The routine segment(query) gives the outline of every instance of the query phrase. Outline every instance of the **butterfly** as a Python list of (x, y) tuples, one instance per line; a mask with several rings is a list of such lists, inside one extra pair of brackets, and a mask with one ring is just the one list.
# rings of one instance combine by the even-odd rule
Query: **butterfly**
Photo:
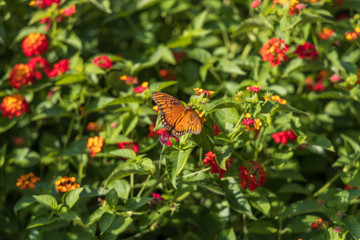
[(192, 133), (198, 135), (202, 129), (202, 125), (200, 120), (196, 114), (194, 110), (189, 107), (185, 108), (185, 106), (177, 99), (172, 96), (165, 93), (159, 92), (153, 92), (152, 98), (157, 105), (161, 113), (161, 121), (164, 126), (166, 130), (171, 131), (172, 135), (176, 137), (180, 137), (186, 133)]

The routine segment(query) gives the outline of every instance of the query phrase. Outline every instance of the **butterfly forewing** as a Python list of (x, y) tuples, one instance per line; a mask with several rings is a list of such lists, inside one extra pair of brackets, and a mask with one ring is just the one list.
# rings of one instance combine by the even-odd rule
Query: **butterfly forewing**
[(166, 130), (171, 131), (173, 136), (179, 137), (186, 133), (190, 133), (199, 134), (202, 128), (201, 123), (199, 119), (193, 110), (186, 109), (182, 103), (178, 100), (170, 95), (160, 92), (155, 92), (151, 95), (153, 99), (158, 106), (161, 113), (161, 120)]

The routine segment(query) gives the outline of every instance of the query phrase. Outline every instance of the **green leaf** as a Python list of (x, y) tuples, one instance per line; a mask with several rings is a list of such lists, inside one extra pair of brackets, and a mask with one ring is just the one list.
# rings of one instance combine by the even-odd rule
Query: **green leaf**
[(232, 98), (221, 98), (223, 99), (219, 99), (209, 102), (211, 103), (206, 104), (205, 107), (206, 114), (208, 114), (214, 111), (219, 109), (235, 107), (236, 108), (240, 108), (239, 102)]
[(56, 84), (57, 85), (65, 85), (72, 84), (80, 82), (83, 82), (86, 78), (84, 74), (80, 73), (78, 74), (65, 74), (58, 78)]
[(214, 126), (214, 120), (209, 117), (208, 116), (200, 134), (198, 135), (193, 135), (193, 137), (195, 141), (199, 146), (200, 147), (204, 148), (207, 151), (212, 151), (214, 147), (214, 133), (215, 135)]
[(260, 196), (251, 198), (250, 201), (251, 205), (264, 214), (264, 215), (269, 216), (270, 214), (270, 212), (271, 206), (269, 201), (265, 196), (261, 195)]
[(225, 170), (226, 168), (226, 164), (227, 160), (231, 157), (232, 151), (232, 147), (228, 145), (223, 145), (225, 146), (215, 146), (214, 151), (216, 158), (216, 160), (218, 164), (221, 168)]
[(328, 150), (334, 152), (334, 148), (331, 142), (330, 141), (330, 140), (323, 136), (317, 136), (314, 141), (311, 142), (311, 144), (319, 146)]
[(277, 232), (279, 230), (269, 221), (268, 221), (259, 220), (254, 222), (250, 224), (249, 224), (248, 228), (249, 232), (256, 234), (273, 234)]
[(309, 199), (307, 200), (303, 200), (296, 202), (285, 208), (285, 210), (279, 214), (279, 217), (283, 218), (284, 217), (292, 216), (310, 212), (319, 211), (320, 213), (321, 209), (319, 205), (318, 206), (314, 199)]
[(225, 72), (238, 75), (244, 75), (247, 73), (243, 71), (242, 71), (238, 65), (237, 65), (233, 62), (225, 59), (221, 59), (220, 61), (219, 59), (219, 64), (218, 66), (219, 70)]
[(131, 174), (138, 174), (142, 175), (149, 174), (150, 170), (146, 170), (140, 165), (142, 164), (132, 163), (120, 162), (118, 166), (114, 169), (104, 183), (105, 187), (106, 187), (111, 183), (116, 180), (123, 178), (130, 175)]
[(69, 147), (65, 149), (62, 155), (65, 156), (70, 156), (84, 153), (86, 149), (87, 141), (87, 139), (83, 138), (78, 141), (72, 142), (69, 146)]
[(89, 216), (89, 222), (87, 223), (87, 227), (88, 226), (100, 220), (103, 214), (107, 212), (103, 207), (101, 207), (97, 209)]
[(192, 21), (193, 25), (193, 26), (195, 30), (203, 28), (204, 23), (206, 18), (208, 14), (208, 10), (205, 10), (198, 15), (194, 17)]
[(86, 113), (93, 112), (97, 111), (104, 108), (108, 106), (109, 104), (110, 103), (114, 101), (114, 98), (112, 97), (107, 97), (101, 96), (103, 97), (96, 98), (91, 100), (89, 104), (86, 106), (85, 111)]
[(6, 132), (8, 130), (14, 126), (17, 122), (17, 118), (15, 117), (11, 119), (0, 118), (0, 133)]
[(8, 144), (4, 144), (0, 149), (0, 168), (4, 165), (6, 157), (7, 145)]
[(56, 199), (53, 196), (46, 194), (42, 195), (33, 195), (33, 196), (37, 202), (38, 202), (42, 205), (52, 210), (58, 209), (57, 208), (57, 203)]
[(343, 221), (345, 224), (351, 235), (356, 239), (360, 239), (360, 216), (356, 215), (349, 215), (344, 218)]
[(105, 75), (106, 73), (107, 72), (103, 70), (103, 69), (92, 63), (89, 63), (85, 64), (85, 74), (98, 74)]
[(70, 35), (69, 37), (68, 35), (68, 37), (64, 39), (64, 42), (73, 47), (77, 49), (77, 50), (81, 50), (82, 48), (82, 42), (80, 38), (72, 31)]
[(175, 81), (167, 81), (165, 82), (158, 82), (150, 84), (149, 89), (152, 92), (156, 91), (160, 91), (166, 88), (177, 84), (179, 82)]
[(193, 59), (198, 61), (204, 64), (208, 62), (211, 58), (211, 53), (204, 49), (200, 48), (193, 48), (195, 49), (187, 50), (186, 53), (187, 58)]
[(116, 216), (116, 218), (108, 229), (103, 235), (103, 239), (116, 239), (116, 237), (127, 229), (133, 221), (132, 218), (128, 217), (120, 216)]
[(106, 202), (108, 203), (111, 208), (111, 209), (115, 209), (116, 206), (118, 202), (118, 197), (117, 193), (115, 189), (111, 189), (111, 191), (106, 194)]
[(106, 105), (105, 107), (116, 105), (127, 103), (143, 103), (144, 100), (140, 97), (132, 95), (128, 95), (130, 96), (125, 96), (119, 97), (114, 100)]
[(111, 189), (113, 189), (112, 188), (116, 190), (119, 198), (126, 199), (128, 199), (130, 193), (131, 187), (128, 181), (124, 179), (119, 179), (121, 180), (117, 180), (108, 185), (108, 188)]
[(36, 217), (30, 220), (30, 222), (27, 226), (27, 229), (31, 229), (32, 228), (41, 226), (46, 225), (52, 223), (56, 221), (56, 218), (52, 216), (48, 216), (50, 217)]
[(176, 189), (176, 180), (177, 174), (178, 176), (185, 165), (189, 157), (192, 150), (192, 148), (191, 148), (184, 150), (175, 150), (171, 148), (165, 148), (163, 155), (165, 159), (166, 163), (165, 163), (168, 174), (170, 181), (175, 189)]
[(37, 10), (36, 12), (31, 15), (31, 19), (29, 21), (28, 25), (31, 25), (38, 22), (42, 19), (47, 17), (51, 17), (52, 12), (50, 11)]
[(110, 7), (110, 1), (108, 0), (104, 0), (100, 2), (96, 0), (90, 0), (90, 2), (94, 4), (96, 7), (105, 12), (108, 14), (111, 14), (112, 12), (111, 8)]
[(14, 206), (14, 209), (13, 209), (16, 214), (17, 214), (18, 211), (29, 206), (35, 202), (36, 202), (35, 198), (31, 195), (25, 195), (23, 196), (18, 200)]
[(302, 115), (307, 116), (309, 116), (309, 113), (305, 112), (295, 108), (296, 107), (293, 107), (287, 104), (280, 104), (277, 108), (276, 110), (282, 112), (291, 112)]
[(132, 132), (136, 127), (139, 119), (139, 117), (140, 116), (136, 115), (132, 117), (130, 122), (127, 126), (126, 130), (124, 134), (126, 136)]
[(104, 213), (101, 218), (99, 222), (99, 225), (101, 233), (102, 234), (109, 228), (114, 221), (116, 216), (116, 214), (108, 213)]
[(100, 155), (99, 153), (99, 156), (113, 156), (125, 158), (131, 159), (135, 159), (136, 157), (136, 153), (131, 149), (119, 149), (106, 153)]
[(273, 27), (271, 23), (269, 23), (269, 21), (263, 17), (261, 17), (257, 16), (259, 17), (250, 18), (246, 19), (243, 21), (241, 23), (238, 27), (236, 31), (232, 34), (233, 37), (241, 33), (242, 33), (253, 30), (253, 29), (258, 28), (272, 29)]
[(216, 240), (236, 240), (236, 237), (235, 232), (233, 228), (229, 228), (231, 229), (226, 229), (222, 230), (219, 234), (218, 233), (215, 239)]
[(81, 221), (80, 217), (73, 211), (69, 209), (66, 207), (62, 207), (59, 212), (58, 210), (56, 213), (60, 218), (70, 221)]
[(81, 188), (74, 189), (66, 193), (64, 204), (69, 207), (70, 210), (75, 204), (78, 201), (80, 194), (83, 190), (82, 186)]
[(266, 101), (263, 106), (262, 105), (261, 111), (260, 113), (264, 114), (273, 112), (273, 111), (277, 109), (280, 104), (281, 103), (279, 103), (275, 101)]
[(151, 200), (153, 198), (147, 197), (132, 197), (126, 202), (125, 207), (128, 211), (133, 211), (147, 204), (147, 202)]
[(68, 110), (63, 107), (59, 106), (54, 106), (52, 107), (44, 110), (40, 113), (35, 115), (31, 120), (34, 121), (46, 118), (54, 118), (61, 117), (70, 116), (70, 114)]

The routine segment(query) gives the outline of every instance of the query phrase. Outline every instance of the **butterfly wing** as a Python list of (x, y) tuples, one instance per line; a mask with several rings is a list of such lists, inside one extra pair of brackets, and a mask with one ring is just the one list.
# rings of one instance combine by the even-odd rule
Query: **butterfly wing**
[(161, 119), (163, 126), (164, 124), (165, 129), (169, 131), (174, 129), (175, 127), (176, 122), (178, 122), (179, 118), (184, 115), (186, 109), (182, 103), (178, 100), (170, 95), (160, 92), (155, 92), (151, 95), (154, 101), (157, 105), (158, 106), (161, 113)]
[(178, 120), (175, 125), (175, 127), (172, 131), (172, 135), (179, 137), (186, 133), (192, 133), (197, 135), (200, 134), (200, 133), (202, 129), (202, 125), (200, 120), (197, 116), (193, 110), (186, 110), (184, 114), (180, 116)]

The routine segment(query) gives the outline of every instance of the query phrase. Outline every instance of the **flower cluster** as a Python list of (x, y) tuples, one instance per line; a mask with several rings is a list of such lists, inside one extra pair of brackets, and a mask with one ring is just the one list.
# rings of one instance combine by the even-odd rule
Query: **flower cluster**
[(317, 222), (313, 222), (310, 227), (311, 228), (317, 228), (315, 229), (320, 230), (322, 228), (323, 222), (322, 218), (318, 218), (320, 219), (317, 219)]
[(224, 174), (226, 174), (229, 169), (230, 163), (232, 163), (232, 159), (230, 156), (230, 158), (226, 160), (226, 170), (222, 169), (218, 164), (216, 160), (215, 154), (212, 152), (210, 151), (205, 154), (206, 158), (203, 159), (203, 164), (209, 164), (210, 168), (210, 173), (215, 174), (213, 173), (218, 173), (219, 175), (219, 179), (221, 179), (222, 178)]
[(46, 37), (44, 34), (36, 33), (30, 33), (23, 41), (21, 45), (22, 48), (25, 55), (28, 57), (35, 55), (38, 55), (43, 53), (47, 50), (48, 46), (48, 42)]
[(90, 137), (88, 138), (87, 147), (89, 148), (91, 157), (94, 157), (97, 153), (101, 152), (103, 145), (104, 141), (103, 137), (100, 137), (96, 136), (94, 137)]
[(350, 41), (352, 40), (356, 40), (359, 36), (359, 32), (355, 31), (350, 31), (352, 32), (345, 32), (345, 38)]
[(166, 146), (171, 146), (173, 145), (170, 139), (173, 138), (177, 141), (179, 139), (169, 134), (164, 128), (160, 129), (158, 129), (154, 131), (155, 125), (155, 123), (149, 126), (149, 134), (146, 136), (149, 138), (159, 137), (159, 141), (163, 144), (168, 145)]
[(177, 64), (185, 55), (185, 53), (181, 51), (172, 51), (172, 53)]
[(276, 143), (282, 143), (280, 144), (284, 145), (290, 140), (296, 141), (297, 137), (294, 132), (290, 129), (291, 130), (288, 130), (272, 134), (272, 137)]
[(29, 108), (29, 106), (25, 99), (22, 95), (18, 94), (13, 94), (15, 95), (5, 96), (1, 103), (0, 110), (4, 113), (2, 113), (4, 117), (12, 118), (15, 115), (19, 117), (24, 112), (28, 112)]
[(257, 189), (255, 188), (262, 186), (266, 180), (266, 174), (262, 166), (259, 162), (250, 161), (251, 165), (250, 169), (248, 170), (246, 166), (241, 166), (239, 167), (240, 173), (238, 176), (240, 180), (240, 186), (243, 188), (247, 188), (251, 191), (253, 191)]
[(103, 126), (97, 122), (89, 122), (86, 127), (87, 132), (88, 131), (91, 131), (98, 132), (103, 130)]
[(251, 4), (251, 8), (255, 8), (259, 7), (259, 6), (262, 2), (259, 0), (254, 0)]
[(342, 80), (341, 76), (337, 74), (333, 74), (330, 78), (331, 82), (338, 82)]
[(200, 96), (202, 94), (206, 95), (204, 96), (207, 97), (211, 97), (211, 95), (212, 95), (216, 92), (207, 90), (196, 88), (194, 88), (194, 90), (196, 93), (196, 94)]
[(31, 0), (29, 4), (31, 6), (41, 8), (48, 7), (52, 5), (53, 4), (57, 4), (57, 6), (60, 2), (60, 0)]
[(40, 179), (40, 178), (36, 176), (31, 172), (28, 174), (22, 175), (21, 177), (17, 179), (17, 181), (16, 186), (17, 186), (21, 189), (31, 189), (35, 188), (36, 184)]
[(76, 179), (75, 177), (68, 177), (66, 176), (59, 179), (54, 182), (55, 186), (55, 190), (58, 191), (63, 192), (61, 193), (67, 192), (80, 187), (81, 186), (77, 183), (75, 183)]
[(147, 88), (148, 90), (148, 85), (149, 85), (147, 81), (143, 82), (140, 86), (134, 88), (133, 90), (135, 94), (144, 92)]
[(299, 58), (310, 58), (314, 61), (317, 60), (318, 56), (318, 52), (315, 50), (315, 46), (313, 44), (305, 42), (304, 44), (297, 46), (295, 51), (293, 52), (297, 54)]
[(219, 127), (215, 124), (214, 125), (214, 135), (217, 136), (221, 131)]
[(21, 64), (16, 64), (11, 71), (9, 76), (10, 84), (12, 87), (17, 89), (21, 87), (23, 85), (29, 85), (30, 83), (33, 84), (34, 82), (34, 74), (31, 68), (26, 64), (20, 63)]
[(321, 39), (326, 40), (327, 40), (334, 35), (335, 31), (332, 29), (330, 29), (326, 27), (324, 27), (319, 35), (318, 35)]
[(268, 97), (264, 97), (264, 100), (267, 101), (275, 101), (280, 103), (281, 104), (286, 104), (287, 102), (286, 100), (282, 98), (278, 95), (273, 95), (275, 96)]
[(323, 91), (325, 88), (324, 83), (323, 85), (324, 79), (325, 78), (326, 78), (328, 74), (326, 70), (321, 70), (317, 76), (316, 82), (314, 84), (314, 80), (311, 78), (306, 78), (306, 88), (310, 91)]
[(125, 142), (120, 142), (116, 144), (119, 149), (132, 149), (135, 153), (136, 154), (138, 153), (139, 149), (139, 145), (138, 143), (134, 141), (134, 142), (127, 141)]
[(113, 63), (108, 56), (104, 55), (101, 55), (101, 56), (94, 58), (92, 62), (99, 67), (103, 69), (108, 69), (112, 68)]
[(205, 124), (206, 118), (204, 117), (205, 113), (204, 112), (200, 112), (197, 110), (195, 110), (195, 113), (200, 120), (203, 127), (204, 122)]
[(249, 86), (245, 89), (249, 92), (256, 93), (260, 91), (262, 88), (261, 86), (257, 87), (259, 86)]
[(284, 62), (289, 60), (288, 56), (284, 54), (289, 51), (289, 45), (285, 44), (285, 41), (274, 37), (264, 44), (261, 49), (260, 52), (263, 61), (268, 61), (273, 68), (276, 65), (281, 65), (282, 60)]
[(27, 64), (27, 66), (31, 69), (33, 73), (35, 78), (38, 80), (42, 78), (44, 72), (47, 76), (49, 74), (50, 70), (50, 65), (48, 61), (42, 57), (40, 56), (35, 56), (37, 57), (32, 57)]
[[(298, 5), (301, 3), (297, 0), (273, 0), (273, 2), (274, 6), (277, 2), (278, 3), (283, 6), (289, 1), (290, 2), (289, 11), (288, 10), (289, 15), (293, 16), (294, 15), (299, 13), (299, 9)], [(300, 8), (301, 10), (301, 7)]]
[(152, 193), (152, 198), (153, 196), (152, 200), (151, 200), (147, 202), (148, 207), (152, 210), (156, 210), (158, 206), (162, 205), (162, 203), (164, 200), (164, 198), (160, 196), (162, 195), (156, 193)]
[(53, 69), (49, 72), (48, 76), (51, 78), (62, 75), (63, 74), (69, 70), (69, 63), (70, 63), (68, 59), (65, 59), (61, 60), (57, 63), (54, 65)]
[(77, 6), (73, 5), (72, 6), (64, 8), (59, 10), (59, 14), (56, 17), (52, 18), (48, 17), (42, 18), (39, 22), (42, 24), (46, 24), (46, 28), (44, 29), (48, 30), (52, 24), (52, 23), (54, 20), (54, 18), (56, 22), (60, 22), (64, 20), (64, 18), (70, 17), (76, 13), (76, 7)]
[(120, 78), (120, 80), (125, 81), (126, 85), (130, 85), (137, 84), (138, 82), (138, 77), (134, 77), (126, 75), (122, 75)]
[(246, 113), (245, 116), (244, 121), (243, 119), (242, 125), (245, 126), (245, 131), (249, 131), (250, 130), (255, 131), (259, 131), (262, 125), (262, 123), (259, 118), (257, 118), (253, 119), (251, 114), (250, 113)]

